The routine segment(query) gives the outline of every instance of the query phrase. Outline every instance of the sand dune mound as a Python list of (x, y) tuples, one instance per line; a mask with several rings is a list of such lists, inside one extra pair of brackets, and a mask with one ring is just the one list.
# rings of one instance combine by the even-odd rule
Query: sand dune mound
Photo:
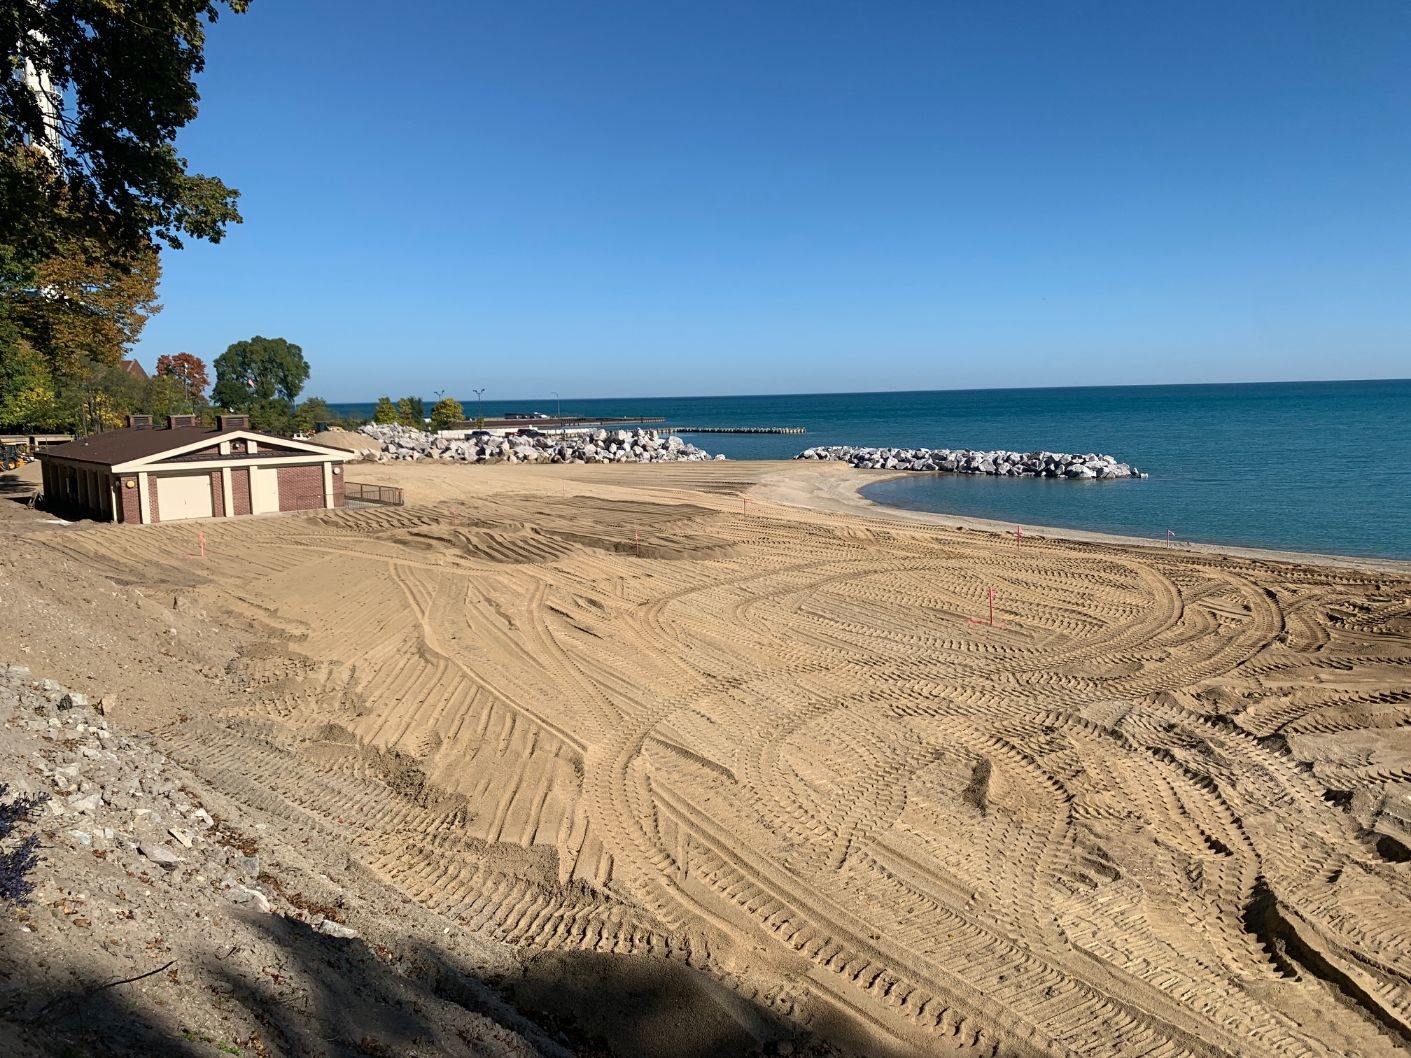
[(376, 439), (362, 433), (335, 428), (317, 433), (313, 438), (316, 443), (355, 452), (375, 454), (381, 450), (382, 444)]

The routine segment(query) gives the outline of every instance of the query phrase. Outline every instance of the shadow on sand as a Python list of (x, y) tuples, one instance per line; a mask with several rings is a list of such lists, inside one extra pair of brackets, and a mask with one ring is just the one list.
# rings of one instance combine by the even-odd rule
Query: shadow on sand
[(0, 497), (9, 498), (19, 496), (27, 497), (36, 491), (39, 487), (35, 482), (23, 480), (16, 474), (12, 472), (2, 472), (0, 476)]
[[(586, 953), (550, 953), (531, 958), (521, 976), (489, 980), (444, 951), (414, 943), (395, 954), (370, 948), (361, 940), (334, 940), (293, 919), (249, 913), (246, 922), (265, 947), (259, 966), (218, 950), (203, 953), (199, 966), (174, 966), (188, 986), (180, 999), (161, 973), (141, 982), (102, 989), (100, 980), (55, 989), (52, 965), (24, 981), (26, 967), (14, 967), (0, 985), (0, 1036), (8, 1056), (208, 1056), (223, 1053), (253, 1056), (408, 1056), (538, 1054), (551, 1058), (735, 1058), (779, 1054), (849, 1057), (859, 1053), (787, 1022), (692, 969), (661, 959)], [(223, 1020), (260, 1025), (256, 1037), (227, 1040), (189, 1026), (219, 1024)], [(191, 1010), (193, 993), (208, 998), (206, 1010)], [(15, 927), (13, 922), (0, 926), (0, 935)], [(850, 1027), (838, 1024), (841, 1040)]]

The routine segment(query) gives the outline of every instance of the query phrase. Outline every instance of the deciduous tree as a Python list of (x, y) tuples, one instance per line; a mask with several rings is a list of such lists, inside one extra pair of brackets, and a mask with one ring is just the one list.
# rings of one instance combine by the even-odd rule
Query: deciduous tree
[(81, 363), (73, 373), (63, 378), (58, 387), (58, 425), (71, 426), (83, 434), (117, 428), (123, 424), (126, 415), (145, 406), (147, 395), (147, 384), (115, 365), (89, 360)]
[(48, 382), (3, 392), (10, 415), (22, 404), (26, 418), (47, 401), (44, 425), (110, 426), (120, 409), (134, 410), (145, 399), (133, 380), (110, 371), (127, 352), (155, 305), (159, 246), (179, 247), (186, 236), (218, 242), (230, 224), (239, 223), (235, 191), (213, 177), (194, 174), (174, 146), (176, 135), (197, 113), (195, 77), (203, 68), (206, 29), (222, 9), (245, 11), (245, 0), (0, 0), (0, 355), (14, 371), (21, 362), (31, 380), (47, 372)]
[(164, 354), (157, 359), (155, 370), (156, 375), (160, 377), (170, 377), (178, 383), (193, 411), (197, 403), (204, 401), (204, 393), (209, 384), (206, 364), (202, 359), (188, 352), (182, 352), (174, 355)]
[(176, 134), (197, 115), (196, 75), (203, 70), (206, 29), (223, 9), (244, 12), (245, 0), (5, 0), (0, 3), (0, 238), (16, 262), (36, 262), (53, 256), (57, 243), (76, 237), (100, 242), (105, 253), (135, 254), (153, 240), (180, 247), (183, 236), (219, 241), (229, 224), (239, 222), (235, 191), (216, 178), (192, 173), (175, 148)]
[(257, 336), (233, 344), (215, 360), (216, 381), (212, 394), (213, 403), (228, 410), (254, 412), (254, 408), (274, 400), (283, 401), (287, 406), (286, 415), (292, 414), (293, 405), (309, 375), (309, 367), (300, 347), (282, 338), (267, 338)]
[(294, 418), (295, 424), (299, 429), (307, 432), (313, 430), (319, 422), (331, 423), (337, 421), (337, 417), (324, 399), (316, 396), (305, 400), (296, 409)]
[(257, 400), (243, 410), (249, 417), (252, 429), (279, 435), (290, 435), (298, 428), (296, 420), (296, 410), (293, 404), (280, 398), (272, 398), (267, 400)]
[(183, 385), (176, 377), (170, 374), (157, 374), (148, 380), (145, 387), (144, 410), (158, 419), (173, 414), (189, 413), (193, 410), (192, 402)]
[(431, 425), (433, 430), (438, 431), (450, 429), (457, 423), (464, 419), (464, 410), (461, 403), (451, 398), (443, 398), (434, 405), (431, 414)]
[(426, 425), (422, 398), (416, 397), (402, 397), (397, 403), (398, 421), (407, 426), (419, 429), (423, 429)]
[(57, 412), (55, 383), (46, 360), (28, 343), (21, 340), (6, 344), (0, 341), (0, 424), (19, 427), (46, 427), (54, 425), (53, 420)]
[(64, 377), (73, 375), (84, 361), (116, 365), (139, 336), (148, 318), (161, 309), (155, 300), (160, 273), (158, 254), (153, 246), (123, 258), (101, 256), (99, 245), (84, 241), (68, 239), (59, 245), (55, 254), (36, 264), (25, 281), (13, 283), (3, 291), (3, 312), (23, 338), (47, 359), (54, 374)]
[(380, 424), (394, 424), (400, 421), (398, 410), (388, 396), (381, 396), (377, 403), (373, 415), (373, 422)]

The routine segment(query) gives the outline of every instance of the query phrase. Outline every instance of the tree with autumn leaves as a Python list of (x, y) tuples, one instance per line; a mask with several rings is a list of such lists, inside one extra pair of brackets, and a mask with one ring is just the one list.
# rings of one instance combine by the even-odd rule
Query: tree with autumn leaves
[[(79, 239), (61, 242), (58, 254), (36, 264), (26, 278), (4, 285), (0, 313), (0, 378), (24, 377), (26, 386), (6, 386), (0, 396), (0, 422), (17, 425), (103, 428), (117, 420), (141, 398), (117, 369), (149, 319), (157, 311), (156, 288), (161, 270), (154, 249), (126, 259), (103, 255), (100, 247)], [(102, 414), (90, 413), (93, 408), (106, 409)]]
[(173, 379), (181, 388), (186, 400), (192, 407), (193, 411), (206, 404), (205, 391), (210, 384), (205, 363), (202, 359), (188, 352), (181, 352), (175, 355), (164, 354), (158, 358), (155, 367), (156, 375)]
[[(219, 242), (229, 226), (240, 222), (235, 192), (217, 178), (193, 172), (175, 148), (176, 136), (197, 114), (196, 78), (203, 68), (207, 28), (224, 12), (242, 13), (248, 0), (126, 0), (119, 4), (88, 0), (69, 3), (0, 1), (0, 225), (0, 424), (103, 429), (123, 410), (196, 398), (187, 380), (159, 374), (148, 389), (119, 368), (156, 305), (160, 247), (179, 248), (186, 237)], [(21, 68), (37, 72), (33, 79), (15, 76)]]

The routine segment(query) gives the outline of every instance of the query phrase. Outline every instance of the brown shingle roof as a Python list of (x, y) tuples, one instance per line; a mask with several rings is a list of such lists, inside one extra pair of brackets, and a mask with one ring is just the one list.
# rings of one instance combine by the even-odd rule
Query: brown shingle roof
[(215, 441), (224, 433), (218, 429), (206, 427), (179, 427), (171, 429), (133, 428), (108, 431), (87, 436), (68, 443), (43, 449), (38, 453), (41, 458), (48, 456), (61, 459), (112, 466), (202, 441)]
[(217, 428), (199, 426), (156, 429), (151, 427), (121, 429), (94, 434), (71, 442), (42, 449), (37, 454), (40, 459), (49, 458), (89, 463), (101, 466), (113, 466), (196, 444), (214, 444), (225, 435), (248, 434), (258, 442), (260, 451), (252, 455), (233, 453), (234, 458), (247, 458), (255, 462), (273, 458), (327, 453), (332, 459), (347, 459), (351, 453), (310, 442), (300, 442), (318, 451), (306, 452), (285, 439), (240, 427), (224, 430)]
[(121, 361), (119, 366), (123, 371), (132, 376), (144, 380), (149, 378), (148, 374), (139, 362), (134, 359), (126, 359)]

